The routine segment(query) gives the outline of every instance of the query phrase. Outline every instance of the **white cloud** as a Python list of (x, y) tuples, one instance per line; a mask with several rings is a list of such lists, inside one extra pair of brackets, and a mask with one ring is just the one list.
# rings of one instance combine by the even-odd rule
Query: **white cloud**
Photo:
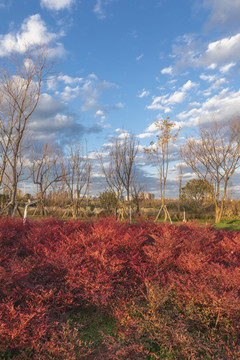
[(113, 0), (96, 0), (96, 3), (93, 9), (93, 11), (97, 16), (100, 19), (105, 19), (107, 16), (105, 7), (110, 4)]
[(61, 97), (63, 101), (70, 101), (70, 100), (75, 98), (79, 95), (80, 91), (80, 87), (78, 86), (77, 86), (73, 88), (69, 86), (66, 86), (63, 91), (62, 93), (61, 91)]
[(224, 74), (228, 72), (229, 72), (230, 69), (236, 65), (237, 64), (232, 62), (228, 64), (227, 64), (224, 66), (220, 67), (220, 72), (224, 73)]
[(188, 91), (197, 86), (197, 83), (195, 83), (190, 80), (189, 80), (177, 91), (176, 91), (172, 94), (171, 95), (167, 94), (163, 96), (158, 97), (154, 97), (151, 105), (147, 106), (147, 109), (162, 110), (166, 113), (170, 112), (171, 110), (169, 106), (172, 105), (181, 103), (185, 100), (186, 94)]
[[(158, 129), (155, 123), (156, 122), (152, 123), (151, 125), (147, 127), (146, 132), (147, 133), (151, 133), (157, 131)], [(157, 118), (156, 120), (158, 120)]]
[(89, 79), (95, 80), (98, 80), (98, 78), (96, 74), (92, 73), (90, 75), (89, 73), (89, 77), (88, 75)]
[(52, 76), (48, 78), (47, 82), (47, 86), (49, 90), (55, 90), (59, 84), (59, 81), (61, 81), (65, 84), (68, 85), (72, 85), (80, 83), (82, 83), (84, 79), (79, 77), (76, 77), (74, 78), (64, 74), (62, 74), (58, 76)]
[(222, 29), (223, 27), (231, 29), (238, 27), (239, 29), (240, 15), (240, 1), (238, 0), (204, 0), (203, 5), (211, 10), (211, 12), (207, 22), (207, 27), (216, 27), (216, 26)]
[(152, 133), (150, 132), (146, 132), (138, 135), (135, 136), (140, 139), (148, 138), (152, 136)]
[(211, 43), (210, 42), (206, 51), (197, 61), (200, 65), (204, 65), (209, 66), (214, 63), (217, 64), (227, 65), (228, 64), (236, 61), (236, 62), (240, 60), (240, 33), (237, 34), (233, 36), (224, 38), (220, 40)]
[(102, 7), (102, 3), (101, 0), (97, 0), (97, 1), (94, 7), (93, 12), (99, 17), (97, 18), (103, 19), (107, 16), (106, 15)]
[(216, 80), (216, 75), (209, 75), (202, 74), (200, 75), (200, 79), (201, 79), (208, 82), (212, 82)]
[(94, 87), (92, 82), (89, 80), (83, 85), (82, 92), (82, 97), (84, 101), (84, 103), (81, 108), (83, 112), (84, 111), (87, 111), (98, 106), (98, 104), (97, 100), (99, 99), (100, 95), (96, 88)]
[(62, 103), (62, 102), (55, 99), (50, 95), (46, 93), (42, 93), (40, 96), (40, 97), (36, 111), (36, 117), (45, 117), (47, 113), (48, 115), (49, 116), (53, 116), (52, 115), (65, 110), (65, 104)]
[(48, 32), (45, 22), (41, 18), (39, 14), (35, 14), (25, 19), (23, 23), (19, 32), (15, 33), (11, 33), (4, 35), (0, 35), (0, 56), (5, 56), (9, 54), (14, 51), (21, 52), (21, 53), (25, 51), (27, 46), (45, 44), (43, 43), (48, 43), (56, 39), (57, 35), (53, 33)]
[(196, 101), (191, 103), (190, 102), (189, 107), (197, 107), (201, 105), (201, 103)]
[[(83, 104), (81, 107), (82, 111), (95, 110), (99, 107), (99, 100), (101, 95), (104, 90), (114, 87), (116, 87), (116, 85), (110, 82), (106, 81), (99, 81), (96, 75), (94, 74), (90, 74), (86, 80), (85, 80), (83, 85), (80, 90), (81, 99), (83, 100)], [(123, 107), (123, 103), (119, 103), (114, 106), (115, 110)]]
[(40, 0), (42, 1), (40, 3), (42, 7), (45, 7), (51, 10), (56, 10), (56, 11), (65, 9), (65, 8), (69, 9), (71, 6), (75, 1), (76, 0)]
[(171, 75), (173, 72), (173, 67), (171, 66), (168, 67), (161, 70), (162, 75), (163, 74), (166, 74)]
[(62, 81), (66, 84), (72, 85), (70, 84), (78, 83), (83, 81), (83, 78), (77, 77), (73, 78), (67, 75), (63, 74), (61, 75), (59, 75), (57, 79)]
[(223, 120), (227, 120), (240, 115), (240, 90), (235, 92), (233, 91), (229, 92), (228, 89), (224, 89), (219, 93), (212, 97), (207, 99), (199, 108), (195, 108), (181, 113), (176, 116), (181, 120), (186, 120), (181, 123), (182, 127), (190, 126), (194, 126), (208, 122), (214, 119), (221, 121)]
[(129, 138), (130, 134), (127, 130), (123, 130), (121, 134), (118, 135), (119, 140), (120, 139), (124, 139)]
[[(222, 38), (216, 41), (205, 44), (198, 39), (193, 39), (190, 45), (184, 42), (182, 44), (178, 42), (178, 43), (173, 45), (173, 54), (175, 58), (175, 68), (179, 70), (188, 67), (198, 68), (201, 67), (206, 68), (210, 70), (215, 70), (219, 67), (220, 72), (226, 72), (230, 70), (235, 64), (240, 62), (240, 32), (232, 36)], [(179, 41), (185, 41), (180, 39)]]
[(137, 57), (136, 58), (137, 62), (138, 61), (143, 58), (144, 55), (142, 54)]
[(189, 80), (183, 85), (182, 90), (184, 92), (189, 91), (191, 89), (197, 86), (198, 85), (190, 80)]
[(225, 78), (221, 78), (217, 80), (212, 86), (213, 89), (216, 89), (220, 87), (224, 84), (228, 83), (228, 82)]
[(115, 104), (114, 108), (116, 109), (120, 109), (124, 108), (124, 104), (120, 102), (120, 103)]
[(96, 111), (95, 116), (96, 117), (103, 116), (104, 114), (104, 112), (103, 111), (99, 109), (99, 110)]
[[(96, 118), (100, 118), (100, 123), (101, 123), (105, 122), (106, 118), (105, 114), (103, 110), (99, 109), (100, 110), (97, 110), (94, 116)], [(110, 124), (104, 125), (105, 129), (107, 127), (108, 129), (109, 125)]]
[(185, 97), (185, 91), (181, 90), (183, 91), (176, 91), (167, 99), (162, 102), (169, 105), (172, 105), (178, 103), (182, 103), (184, 101)]
[(215, 70), (217, 68), (217, 64), (215, 63), (213, 63), (209, 65), (208, 68), (208, 69), (213, 70)]
[(201, 79), (210, 83), (212, 83), (210, 87), (209, 88), (204, 90), (201, 92), (204, 96), (208, 96), (211, 95), (211, 91), (216, 89), (220, 87), (224, 84), (228, 83), (228, 81), (227, 79), (223, 77), (219, 78), (215, 75), (209, 75), (201, 74), (200, 77)]
[(150, 92), (147, 90), (143, 89), (142, 92), (137, 96), (140, 98), (142, 98), (150, 95)]
[[(102, 123), (106, 120), (106, 116), (104, 114), (102, 117), (101, 115), (100, 122), (101, 123)], [(111, 128), (111, 125), (110, 124), (107, 124), (103, 125), (103, 128)]]

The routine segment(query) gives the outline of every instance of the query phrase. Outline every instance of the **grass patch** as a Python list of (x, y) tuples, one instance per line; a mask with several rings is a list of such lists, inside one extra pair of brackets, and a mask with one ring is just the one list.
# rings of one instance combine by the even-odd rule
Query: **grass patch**
[(214, 224), (215, 227), (220, 229), (225, 230), (240, 231), (240, 220), (222, 220), (220, 223), (216, 224)]
[(104, 335), (108, 335), (115, 336), (116, 334), (114, 330), (115, 329), (116, 321), (113, 317), (110, 316), (106, 310), (102, 312), (96, 307), (91, 307), (86, 309), (74, 312), (70, 315), (67, 321), (70, 325), (74, 327), (76, 325), (81, 327), (81, 334), (80, 339), (85, 342), (91, 345), (89, 345), (92, 350), (96, 350), (100, 346), (101, 346), (103, 341)]

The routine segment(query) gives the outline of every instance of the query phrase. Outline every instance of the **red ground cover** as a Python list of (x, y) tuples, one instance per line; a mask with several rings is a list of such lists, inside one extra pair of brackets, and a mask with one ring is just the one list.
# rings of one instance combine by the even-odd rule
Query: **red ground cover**
[(111, 218), (87, 222), (47, 219), (37, 222), (29, 222), (24, 226), (21, 220), (0, 218), (0, 359), (83, 359), (94, 358), (94, 354), (89, 355), (89, 346), (81, 340), (81, 329), (66, 323), (67, 314), (93, 306), (101, 311), (105, 311), (116, 319), (116, 328), (111, 336), (105, 336), (104, 345), (106, 350), (105, 359), (240, 359), (240, 233), (234, 232), (218, 231), (209, 226), (199, 227), (195, 223), (172, 225), (140, 221), (136, 224), (120, 223)]

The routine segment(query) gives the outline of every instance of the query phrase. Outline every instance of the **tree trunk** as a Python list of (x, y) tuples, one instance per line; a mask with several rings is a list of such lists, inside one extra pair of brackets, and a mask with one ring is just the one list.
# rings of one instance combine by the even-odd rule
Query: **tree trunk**
[(73, 200), (72, 207), (72, 215), (73, 219), (76, 219), (76, 207), (74, 202)]
[(11, 204), (8, 209), (8, 216), (10, 216), (14, 217), (15, 213), (14, 215), (14, 211), (16, 204), (16, 200), (17, 188), (17, 184), (18, 183), (14, 182), (12, 184), (11, 198), (10, 200)]
[(41, 215), (44, 216), (46, 215), (45, 208), (44, 204), (45, 206), (43, 199), (41, 202)]
[(215, 210), (215, 223), (220, 223), (222, 217), (223, 209), (223, 204), (219, 205), (216, 205)]

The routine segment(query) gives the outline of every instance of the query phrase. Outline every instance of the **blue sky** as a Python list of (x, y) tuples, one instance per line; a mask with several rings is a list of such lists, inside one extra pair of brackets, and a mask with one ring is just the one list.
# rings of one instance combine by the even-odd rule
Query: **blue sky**
[[(240, 114), (239, 62), (240, 58), (240, 0), (84, 0), (0, 0), (0, 56), (3, 58), (14, 50), (21, 51), (24, 42), (33, 43), (51, 43), (57, 64), (56, 73), (44, 86), (38, 107), (31, 120), (31, 128), (33, 139), (52, 143), (57, 142), (63, 147), (71, 142), (87, 140), (90, 156), (94, 159), (97, 151), (104, 151), (111, 142), (113, 137), (122, 136), (124, 132), (131, 131), (136, 135), (140, 143), (140, 150), (155, 139), (156, 133), (154, 122), (168, 116), (182, 128), (175, 150), (186, 137), (195, 135), (198, 124), (203, 124), (212, 120), (220, 121)], [(139, 171), (141, 182), (146, 183), (146, 190), (158, 192), (156, 170), (143, 155), (140, 151), (139, 163)], [(170, 168), (167, 196), (171, 196), (176, 186), (178, 158), (173, 156)], [(186, 182), (191, 176), (189, 170), (185, 169), (184, 176)], [(95, 177), (101, 174), (96, 164)], [(237, 175), (234, 182), (237, 191)]]

